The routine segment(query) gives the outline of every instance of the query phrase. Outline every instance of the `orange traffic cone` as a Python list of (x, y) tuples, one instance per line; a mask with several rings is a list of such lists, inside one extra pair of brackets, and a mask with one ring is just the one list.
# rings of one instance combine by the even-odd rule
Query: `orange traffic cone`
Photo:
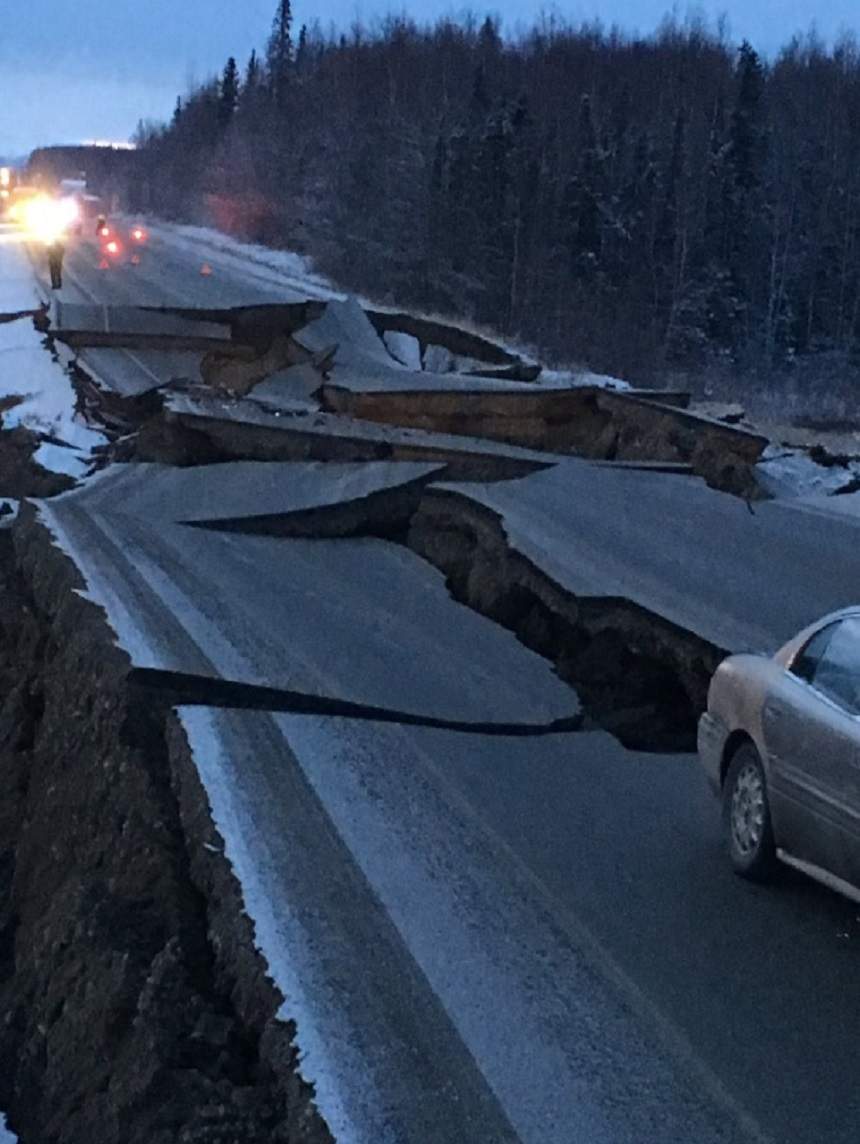
[(201, 268), (200, 275), (206, 277), (210, 276), (214, 273), (211, 267), (208, 263), (204, 263)]
[(98, 266), (99, 270), (105, 270), (109, 269), (110, 264), (106, 258), (102, 258)]

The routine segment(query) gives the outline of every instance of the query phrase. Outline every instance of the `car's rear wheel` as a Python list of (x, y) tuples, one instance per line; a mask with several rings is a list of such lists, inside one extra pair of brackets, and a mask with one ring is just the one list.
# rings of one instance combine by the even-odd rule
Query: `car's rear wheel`
[(769, 804), (765, 772), (758, 751), (751, 742), (746, 742), (737, 749), (730, 763), (723, 789), (723, 824), (730, 858), (736, 873), (751, 880), (766, 881), (773, 877), (777, 868), (776, 850)]

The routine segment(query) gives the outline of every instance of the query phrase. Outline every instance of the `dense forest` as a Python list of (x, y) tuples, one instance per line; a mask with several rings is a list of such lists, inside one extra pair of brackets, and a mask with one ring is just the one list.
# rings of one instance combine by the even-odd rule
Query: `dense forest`
[(831, 49), (809, 37), (795, 39), (772, 61), (704, 26), (668, 22), (649, 39), (546, 21), (510, 40), (492, 19), (422, 26), (392, 18), (371, 32), (356, 26), (345, 36), (292, 25), (288, 0), (280, 0), (267, 50), (240, 66), (231, 58), (222, 73), (178, 101), (172, 123), (140, 127), (140, 176), (129, 189), (132, 208), (214, 225), (243, 238), (303, 251), (336, 281), (377, 298), (460, 317), (516, 338), (552, 359), (640, 380), (736, 378), (751, 392), (807, 393), (849, 395), (860, 360), (860, 49), (848, 36)]

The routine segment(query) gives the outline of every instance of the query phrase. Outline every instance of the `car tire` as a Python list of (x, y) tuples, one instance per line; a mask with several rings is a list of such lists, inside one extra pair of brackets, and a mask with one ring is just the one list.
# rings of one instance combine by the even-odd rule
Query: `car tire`
[(759, 753), (751, 741), (740, 745), (731, 760), (723, 787), (723, 828), (730, 859), (736, 874), (753, 881), (764, 882), (772, 880), (776, 873), (778, 865), (765, 773)]

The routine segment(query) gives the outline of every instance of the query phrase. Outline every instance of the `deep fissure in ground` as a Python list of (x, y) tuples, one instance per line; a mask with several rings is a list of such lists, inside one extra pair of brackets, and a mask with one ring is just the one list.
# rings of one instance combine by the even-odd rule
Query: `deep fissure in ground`
[(438, 488), (423, 480), (408, 486), (380, 491), (359, 500), (317, 508), (232, 521), (196, 522), (194, 526), (257, 535), (326, 541), (365, 536), (405, 545), (444, 573), (452, 597), (513, 632), (521, 642), (552, 662), (558, 673), (580, 695), (586, 714), (585, 729), (590, 725), (608, 730), (630, 749), (652, 752), (694, 751), (699, 713), (705, 708), (709, 682), (725, 651), (627, 600), (607, 597), (578, 597), (560, 586), (511, 545), (499, 515), (463, 494)]
[(579, 598), (562, 587), (510, 545), (500, 516), (457, 492), (430, 488), (411, 521), (407, 537), (408, 546), (443, 572), (453, 597), (511, 630), (524, 644), (553, 662), (560, 677), (575, 687), (593, 724), (611, 732), (628, 748), (645, 751), (694, 751), (697, 719), (706, 702), (708, 684), (724, 651), (626, 600), (614, 598)]

